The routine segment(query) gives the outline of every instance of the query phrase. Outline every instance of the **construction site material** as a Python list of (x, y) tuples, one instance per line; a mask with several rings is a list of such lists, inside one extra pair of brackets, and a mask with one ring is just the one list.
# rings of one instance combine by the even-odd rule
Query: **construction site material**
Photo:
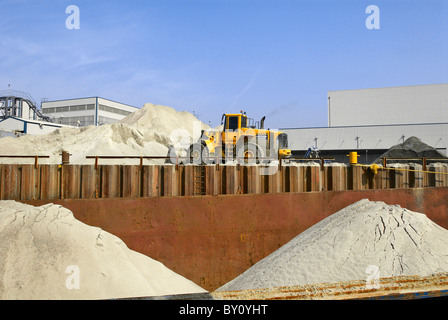
[[(61, 128), (49, 134), (36, 136), (28, 135), (17, 138), (7, 137), (0, 139), (0, 150), (4, 151), (4, 155), (24, 155), (33, 156), (37, 154), (48, 155), (49, 159), (41, 159), (40, 164), (60, 164), (62, 151), (71, 154), (70, 163), (75, 164), (92, 164), (92, 160), (86, 158), (86, 156), (124, 156), (128, 155), (137, 156), (166, 156), (170, 145), (180, 142), (172, 139), (185, 140), (187, 144), (200, 136), (201, 130), (210, 128), (198, 120), (193, 114), (186, 112), (180, 112), (170, 107), (150, 104), (145, 104), (142, 108), (131, 114), (117, 123), (104, 125), (96, 127), (92, 126), (76, 128)], [(104, 164), (138, 164), (138, 160), (128, 159), (118, 159), (104, 160)], [(29, 160), (16, 158), (0, 158), (0, 163), (12, 164), (17, 163), (24, 164), (33, 163)], [(148, 160), (148, 163), (163, 163), (163, 160)]]
[(125, 242), (129, 248), (159, 261), (172, 270), (210, 291), (214, 290), (230, 281), (307, 229), (336, 212), (360, 200), (382, 201), (390, 205), (398, 204), (402, 207), (417, 212), (424, 212), (427, 217), (442, 227), (448, 229), (447, 187), (419, 188), (295, 193), (178, 197), (115, 198), (103, 199), (30, 200), (25, 203), (36, 205), (48, 203), (60, 204), (71, 210), (77, 219), (89, 225), (97, 226), (117, 236)]
[(433, 147), (426, 144), (416, 137), (410, 137), (403, 142), (392, 147), (373, 162), (378, 163), (382, 163), (382, 158), (396, 158), (395, 162), (400, 160), (397, 159), (416, 158), (439, 158), (444, 159), (448, 158)]
[(172, 271), (159, 262), (130, 249), (117, 237), (99, 228), (87, 225), (75, 219), (72, 212), (58, 205), (50, 204), (38, 207), (12, 201), (0, 201), (0, 299), (105, 299), (144, 296), (151, 296), (205, 292), (202, 288)]
[(448, 272), (448, 231), (433, 222), (422, 213), (418, 213), (396, 206), (387, 205), (383, 202), (374, 202), (364, 199), (339, 211), (308, 229), (234, 279), (218, 289), (227, 291), (264, 288), (321, 283), (361, 280), (368, 278), (373, 271), (379, 277), (387, 278), (401, 276), (427, 276), (441, 272)]

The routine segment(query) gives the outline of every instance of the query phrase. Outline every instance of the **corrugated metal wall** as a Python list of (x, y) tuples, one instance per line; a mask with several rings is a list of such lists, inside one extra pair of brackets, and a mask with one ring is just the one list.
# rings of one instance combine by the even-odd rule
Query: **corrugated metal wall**
[(429, 85), (336, 91), (328, 91), (328, 117), (329, 127), (319, 128), (281, 128), (280, 130), (288, 134), (291, 150), (303, 151), (311, 147), (316, 147), (321, 150), (380, 150), (388, 149), (410, 137), (414, 136), (445, 154), (448, 147), (448, 84)]
[(342, 126), (386, 125), (393, 124), (439, 123), (444, 122), (448, 122), (448, 84), (435, 84), (433, 85), (426, 85), (350, 90), (332, 91), (328, 92), (329, 104), (329, 127)]

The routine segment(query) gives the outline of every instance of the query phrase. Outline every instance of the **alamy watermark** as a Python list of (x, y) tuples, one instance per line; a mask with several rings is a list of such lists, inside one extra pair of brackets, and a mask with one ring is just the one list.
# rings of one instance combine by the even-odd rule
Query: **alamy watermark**
[(367, 29), (372, 30), (376, 29), (376, 30), (380, 29), (380, 10), (378, 6), (374, 5), (370, 5), (366, 8), (365, 13), (370, 15), (365, 19), (365, 25)]
[(378, 266), (374, 265), (370, 265), (366, 268), (365, 273), (368, 274), (368, 275), (366, 279), (366, 289), (370, 290), (371, 289), (379, 289), (380, 287), (379, 278), (380, 280), (380, 270)]
[(68, 265), (64, 273), (69, 274), (66, 279), (65, 284), (67, 289), (72, 290), (80, 289), (80, 271), (78, 266), (74, 265)]
[(74, 5), (70, 5), (66, 7), (66, 14), (70, 15), (67, 17), (65, 22), (66, 28), (70, 30), (75, 29), (80, 29), (80, 10), (78, 6)]

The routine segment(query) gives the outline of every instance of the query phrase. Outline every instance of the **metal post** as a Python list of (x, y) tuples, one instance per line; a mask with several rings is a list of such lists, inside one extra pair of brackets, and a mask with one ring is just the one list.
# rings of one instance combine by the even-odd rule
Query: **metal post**
[(70, 162), (69, 157), (70, 159), (70, 154), (66, 151), (62, 151), (62, 165), (68, 165)]

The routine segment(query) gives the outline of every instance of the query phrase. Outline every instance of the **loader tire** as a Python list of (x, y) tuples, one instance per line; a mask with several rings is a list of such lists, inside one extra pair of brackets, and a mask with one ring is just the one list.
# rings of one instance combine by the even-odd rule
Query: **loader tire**
[(250, 142), (244, 142), (244, 145), (238, 147), (237, 152), (236, 150), (237, 161), (241, 161), (245, 164), (252, 164), (259, 163), (263, 160), (260, 159), (265, 157), (262, 149), (256, 143)]
[(199, 165), (208, 164), (210, 160), (209, 159), (209, 153), (208, 148), (203, 144), (199, 143), (195, 143), (190, 146), (190, 147), (188, 151), (188, 157), (190, 157), (190, 161), (192, 164)]

